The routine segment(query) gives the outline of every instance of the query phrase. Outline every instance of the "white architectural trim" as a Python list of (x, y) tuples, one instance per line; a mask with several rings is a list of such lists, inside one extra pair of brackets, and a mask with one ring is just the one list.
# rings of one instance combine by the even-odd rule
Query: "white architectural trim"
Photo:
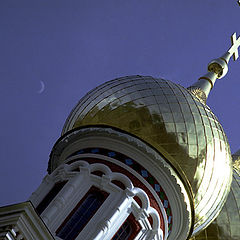
[[(95, 186), (109, 194), (108, 198), (105, 201), (94, 216), (84, 228), (76, 239), (78, 240), (82, 239), (107, 240), (111, 239), (131, 212), (142, 227), (142, 236), (151, 234), (152, 238), (150, 239), (163, 239), (163, 233), (160, 227), (160, 218), (158, 212), (150, 206), (150, 202), (146, 193), (141, 188), (135, 188), (133, 184), (129, 178), (121, 173), (112, 172), (110, 168), (104, 164), (98, 163), (89, 164), (88, 162), (81, 160), (68, 165), (63, 164), (53, 171), (39, 187), (35, 193), (31, 197), (31, 201), (36, 203), (36, 197), (45, 198), (39, 195), (44, 192), (42, 188), (51, 189), (45, 185), (47, 184), (53, 186), (56, 181), (63, 180), (68, 180), (68, 182), (44, 211), (41, 215), (42, 219), (49, 228), (56, 239), (60, 239), (55, 234), (55, 232), (69, 214), (92, 186)], [(125, 187), (124, 191), (112, 182), (114, 179), (123, 183)], [(142, 207), (140, 207), (134, 199), (134, 196), (138, 196), (142, 203)], [(91, 174), (95, 171), (100, 171), (104, 173), (102, 176)], [(153, 222), (153, 226), (149, 223), (148, 216), (152, 216)], [(139, 236), (135, 239), (146, 239)], [(77, 168), (81, 171), (72, 171)]]
[(0, 239), (13, 240), (54, 240), (54, 239), (48, 229), (45, 225), (41, 219), (36, 213), (33, 207), (30, 202), (22, 202), (22, 203), (6, 206), (0, 208)]
[[(113, 163), (125, 169), (138, 179), (141, 182), (145, 185), (154, 197), (159, 207), (163, 217), (165, 223), (169, 222), (168, 221), (166, 213), (163, 205), (155, 191), (153, 189), (151, 185), (141, 176), (137, 173), (130, 167), (125, 164), (122, 163), (115, 159), (111, 158), (107, 156), (99, 155), (97, 154), (87, 153), (85, 154), (84, 154), (73, 156), (67, 159), (67, 163), (68, 162), (75, 160), (82, 159), (92, 158), (104, 160), (107, 162)], [(169, 226), (165, 225), (165, 233), (169, 232), (168, 231), (168, 227)]]

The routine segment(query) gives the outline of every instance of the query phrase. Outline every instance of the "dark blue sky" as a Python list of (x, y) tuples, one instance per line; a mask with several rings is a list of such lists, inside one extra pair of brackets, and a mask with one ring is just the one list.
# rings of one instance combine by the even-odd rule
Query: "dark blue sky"
[[(0, 176), (0, 206), (26, 200), (38, 186), (46, 172), (48, 157), (54, 143), (60, 136), (62, 126), (69, 113), (79, 99), (91, 89), (104, 82), (117, 77), (136, 74), (166, 78), (187, 87), (207, 72), (207, 65), (210, 60), (220, 57), (230, 46), (230, 37), (235, 30), (240, 36), (240, 7), (235, 0), (180, 0), (72, 0), (0, 0), (0, 79), (1, 85), (0, 92), (1, 114), (0, 157), (1, 161)], [(227, 134), (233, 153), (240, 147), (239, 134), (240, 100), (240, 60), (234, 62), (230, 61), (229, 72), (225, 78), (218, 81), (207, 102), (221, 122)], [(44, 93), (38, 93), (41, 87), (41, 80), (45, 85)]]

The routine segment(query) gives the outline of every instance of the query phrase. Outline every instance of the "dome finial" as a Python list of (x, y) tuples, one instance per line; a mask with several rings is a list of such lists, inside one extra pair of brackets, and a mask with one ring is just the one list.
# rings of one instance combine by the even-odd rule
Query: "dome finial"
[(231, 37), (232, 46), (229, 49), (223, 56), (217, 59), (212, 60), (208, 65), (208, 73), (198, 79), (198, 81), (189, 87), (188, 90), (189, 90), (200, 100), (205, 103), (208, 96), (215, 83), (216, 79), (220, 79), (224, 77), (228, 71), (228, 63), (232, 55), (235, 62), (239, 57), (238, 53), (238, 49), (240, 46), (240, 37), (236, 38), (236, 31)]

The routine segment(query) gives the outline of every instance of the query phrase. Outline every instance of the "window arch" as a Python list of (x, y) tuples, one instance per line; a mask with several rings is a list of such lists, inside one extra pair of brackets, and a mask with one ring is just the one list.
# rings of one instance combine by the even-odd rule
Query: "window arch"
[(57, 230), (56, 233), (57, 236), (64, 240), (74, 240), (79, 234), (82, 230), (87, 224), (97, 211), (106, 199), (108, 195), (108, 193), (101, 191), (97, 188), (95, 187), (91, 187), (89, 191), (87, 193), (68, 216)]

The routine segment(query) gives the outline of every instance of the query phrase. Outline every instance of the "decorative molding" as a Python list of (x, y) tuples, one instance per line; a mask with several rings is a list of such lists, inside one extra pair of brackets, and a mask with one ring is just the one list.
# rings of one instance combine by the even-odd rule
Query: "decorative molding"
[[(167, 214), (167, 218), (166, 220), (170, 226), (169, 230), (171, 231), (172, 221), (172, 213), (169, 201), (166, 194), (159, 183), (158, 182), (150, 172), (133, 159), (130, 158), (121, 153), (109, 150), (100, 148), (89, 148), (85, 149), (80, 149), (79, 151), (75, 152), (72, 154), (67, 158), (67, 162), (72, 162), (79, 158), (83, 159), (87, 159), (89, 155), (89, 154), (93, 156), (93, 158), (99, 157), (99, 155), (107, 156), (122, 162), (125, 165), (129, 167), (138, 173), (142, 178), (146, 180), (155, 192), (158, 197), (157, 198), (158, 200), (159, 198), (162, 203), (162, 207), (163, 206)], [(96, 153), (94, 154), (91, 153)]]
[[(114, 172), (106, 165), (98, 162), (90, 164), (86, 161), (81, 160), (68, 164), (62, 164), (56, 169), (46, 178), (49, 185), (51, 185), (59, 179), (68, 181), (61, 191), (43, 212), (41, 216), (44, 222), (48, 225), (54, 235), (57, 228), (66, 217), (76, 204), (83, 196), (86, 190), (81, 194), (77, 193), (86, 185), (90, 188), (91, 186), (95, 186), (102, 190), (107, 192), (110, 194), (108, 198), (99, 209), (102, 213), (101, 215), (97, 212), (86, 227), (93, 229), (94, 224), (95, 234), (89, 235), (90, 230), (83, 229), (78, 238), (81, 239), (97, 239), (106, 240), (110, 239), (128, 216), (132, 212), (136, 219), (136, 220), (141, 222), (142, 230), (142, 234), (146, 234), (146, 231), (151, 233), (153, 237), (152, 239), (163, 239), (163, 232), (160, 228), (160, 218), (158, 212), (150, 206), (150, 202), (147, 194), (142, 189), (134, 187), (133, 183), (128, 177), (123, 174), (118, 172)], [(114, 179), (120, 182), (126, 187), (123, 190), (113, 183)], [(141, 208), (133, 198), (137, 195), (141, 202)], [(153, 222), (152, 228), (148, 218), (150, 216), (152, 216)], [(105, 173), (101, 176), (95, 175), (95, 171)], [(33, 194), (31, 198), (34, 203), (34, 197), (39, 196), (39, 194)], [(69, 194), (69, 186), (72, 185), (72, 189)], [(47, 184), (44, 180), (42, 184)], [(75, 170), (79, 168), (79, 172)], [(38, 189), (42, 189), (41, 185)], [(65, 196), (67, 192), (69, 196)], [(56, 235), (55, 239), (59, 239)], [(37, 190), (36, 192), (42, 192)]]
[(0, 239), (5, 240), (44, 240), (54, 240), (54, 239), (48, 229), (43, 222), (39, 216), (38, 216), (30, 202), (22, 202), (22, 203), (6, 206), (0, 208)]

